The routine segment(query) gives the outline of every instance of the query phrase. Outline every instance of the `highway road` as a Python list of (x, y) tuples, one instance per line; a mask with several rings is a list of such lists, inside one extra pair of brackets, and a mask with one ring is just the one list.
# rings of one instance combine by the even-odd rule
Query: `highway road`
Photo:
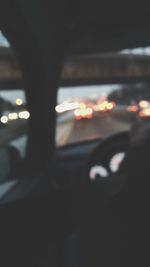
[(66, 141), (68, 143), (76, 142), (86, 140), (98, 138), (103, 138), (112, 134), (120, 131), (129, 130), (131, 124), (126, 122), (122, 123), (115, 120), (110, 117), (105, 117), (107, 118), (96, 118), (89, 120), (81, 121), (77, 122), (75, 121), (71, 132), (70, 135)]
[(56, 130), (56, 136), (57, 146), (61, 146), (65, 144), (73, 143), (97, 138), (103, 138), (115, 133), (122, 131), (124, 131), (129, 130), (133, 122), (132, 120), (122, 120), (117, 118), (117, 119), (109, 114), (110, 115), (102, 116), (96, 116), (91, 119), (85, 119), (78, 121), (74, 119), (70, 121), (66, 122), (66, 124), (60, 126), (59, 123)]
[[(56, 142), (57, 146), (62, 146), (66, 144), (80, 142), (80, 141), (89, 140), (101, 137), (102, 138), (121, 131), (129, 130), (132, 124), (132, 120), (122, 120), (117, 118), (111, 114), (94, 116), (92, 119), (83, 119), (79, 121), (75, 120), (74, 115), (73, 117), (73, 112), (69, 112), (65, 114), (60, 116), (59, 116), (57, 120), (56, 135)], [(4, 126), (0, 128), (0, 145), (6, 144), (10, 144), (14, 146), (19, 150), (22, 157), (24, 154), (27, 139), (26, 132), (26, 121), (17, 121)]]

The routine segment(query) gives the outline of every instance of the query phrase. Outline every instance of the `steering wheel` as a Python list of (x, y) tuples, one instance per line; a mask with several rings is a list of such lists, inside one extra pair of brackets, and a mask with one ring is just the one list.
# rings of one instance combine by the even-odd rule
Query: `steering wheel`
[[(99, 177), (100, 178), (104, 178), (115, 173), (119, 169), (119, 166), (121, 162), (117, 162), (117, 159), (116, 157), (116, 161), (117, 166), (116, 171), (115, 171), (111, 165), (111, 162), (114, 157), (115, 156), (119, 154), (122, 155), (122, 160), (123, 162), (123, 158), (128, 149), (129, 143), (129, 132), (122, 132), (110, 136), (100, 143), (92, 153), (88, 161), (88, 163), (87, 174), (90, 179), (90, 180), (94, 180)], [(118, 161), (122, 161), (121, 160), (118, 160)]]

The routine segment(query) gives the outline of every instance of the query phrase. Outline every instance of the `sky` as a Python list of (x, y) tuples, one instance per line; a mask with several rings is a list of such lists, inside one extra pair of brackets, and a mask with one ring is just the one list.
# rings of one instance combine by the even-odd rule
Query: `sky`
[(9, 90), (5, 91), (7, 90), (3, 91), (5, 90), (0, 90), (0, 97), (1, 97), (5, 100), (11, 102), (13, 104), (15, 104), (15, 102), (17, 98), (21, 98), (25, 104), (25, 94), (23, 90), (24, 89), (17, 89), (19, 90), (15, 89), (17, 90)]
[(120, 85), (116, 84), (112, 85), (99, 85), (87, 86), (83, 86), (65, 87), (67, 88), (63, 87), (59, 88), (58, 93), (58, 97), (57, 101), (58, 103), (62, 103), (64, 100), (69, 99), (80, 98), (84, 98), (97, 99), (97, 98), (102, 96), (106, 96), (112, 91), (120, 88)]

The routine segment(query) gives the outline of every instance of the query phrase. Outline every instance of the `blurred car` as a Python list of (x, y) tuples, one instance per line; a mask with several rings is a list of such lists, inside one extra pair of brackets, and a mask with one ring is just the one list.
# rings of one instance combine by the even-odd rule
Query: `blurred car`
[(150, 120), (150, 102), (146, 100), (143, 100), (139, 102), (139, 110), (140, 108), (138, 115), (140, 119), (145, 120)]
[(143, 109), (139, 111), (138, 115), (141, 119), (145, 120), (149, 120), (150, 118), (150, 106), (148, 107)]
[(91, 107), (86, 106), (86, 104), (82, 103), (80, 103), (80, 108), (76, 109), (74, 112), (75, 118), (76, 120), (87, 119), (92, 119), (93, 117), (93, 111)]
[(101, 102), (96, 104), (94, 107), (94, 111), (97, 112), (101, 113), (102, 114), (109, 114), (111, 111), (112, 113), (112, 111), (115, 107), (116, 106), (114, 102), (110, 102), (110, 101), (105, 100)]
[(130, 105), (131, 106), (128, 106), (127, 110), (129, 111), (127, 112), (136, 113), (137, 113), (139, 109), (137, 105)]

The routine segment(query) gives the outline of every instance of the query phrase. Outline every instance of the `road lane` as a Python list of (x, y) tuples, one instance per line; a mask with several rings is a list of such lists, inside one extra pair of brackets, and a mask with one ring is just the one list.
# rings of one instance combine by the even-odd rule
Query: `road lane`
[(125, 122), (127, 121), (122, 122), (108, 116), (109, 117), (102, 117), (90, 119), (88, 120), (74, 121), (74, 126), (70, 135), (66, 141), (67, 143), (71, 143), (98, 138), (103, 138), (115, 133), (128, 130), (131, 128), (132, 122)]

